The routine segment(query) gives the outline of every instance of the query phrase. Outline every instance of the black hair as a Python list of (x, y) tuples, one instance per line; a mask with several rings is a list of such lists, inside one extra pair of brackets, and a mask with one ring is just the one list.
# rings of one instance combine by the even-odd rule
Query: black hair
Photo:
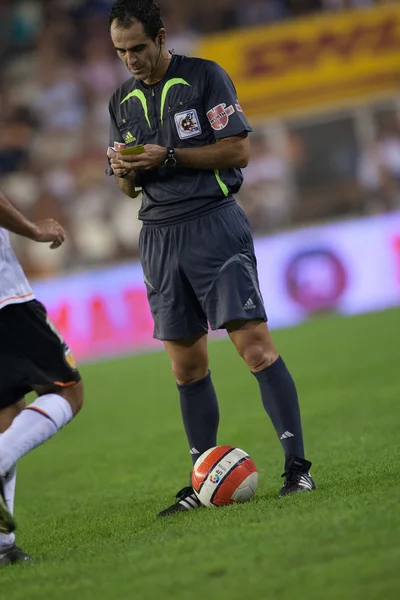
[(117, 27), (122, 28), (128, 28), (132, 25), (134, 21), (138, 21), (142, 23), (145, 34), (154, 41), (160, 29), (164, 27), (159, 6), (155, 0), (117, 0), (112, 7), (109, 17), (108, 27), (110, 31), (112, 26), (115, 22)]

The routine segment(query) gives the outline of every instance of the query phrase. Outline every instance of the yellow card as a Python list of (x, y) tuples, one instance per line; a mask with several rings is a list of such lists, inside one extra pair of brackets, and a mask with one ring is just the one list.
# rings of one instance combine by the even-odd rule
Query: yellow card
[(127, 148), (120, 150), (120, 154), (123, 155), (133, 155), (140, 154), (145, 152), (144, 146), (142, 145), (138, 145), (133, 147)]

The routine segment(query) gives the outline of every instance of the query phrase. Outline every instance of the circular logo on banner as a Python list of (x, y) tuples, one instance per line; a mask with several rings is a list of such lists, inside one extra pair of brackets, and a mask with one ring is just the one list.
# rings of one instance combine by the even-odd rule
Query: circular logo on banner
[(347, 275), (345, 267), (339, 258), (330, 250), (321, 247), (297, 253), (290, 261), (285, 274), (287, 290), (292, 299), (310, 312), (314, 312), (334, 309), (347, 286)]

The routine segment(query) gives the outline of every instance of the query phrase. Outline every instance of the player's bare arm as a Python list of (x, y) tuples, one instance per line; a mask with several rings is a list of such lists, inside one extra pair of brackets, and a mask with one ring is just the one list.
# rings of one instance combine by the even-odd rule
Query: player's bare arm
[(50, 248), (55, 249), (61, 246), (65, 239), (65, 231), (58, 222), (53, 219), (47, 219), (36, 222), (31, 222), (17, 209), (13, 205), (1, 191), (0, 193), (0, 227), (22, 236), (38, 242), (52, 242)]
[[(186, 148), (179, 148), (175, 149), (175, 154), (178, 166), (182, 167), (209, 170), (228, 168), (243, 168), (247, 166), (249, 158), (249, 138), (246, 132), (240, 135), (224, 138), (217, 143), (208, 145), (202, 147)], [(156, 145), (145, 145), (145, 152), (141, 154), (121, 157), (118, 163), (121, 169), (151, 170), (162, 166), (167, 156), (167, 148)]]

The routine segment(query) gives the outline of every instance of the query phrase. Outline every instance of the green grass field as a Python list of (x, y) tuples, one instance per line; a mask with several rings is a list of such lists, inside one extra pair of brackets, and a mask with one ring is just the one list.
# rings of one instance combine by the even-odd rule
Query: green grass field
[(348, 319), (334, 317), (320, 318), (295, 329), (275, 333), (274, 338), (297, 382), (302, 405), (307, 455), (314, 463), (312, 471), (318, 487), (316, 492), (278, 500), (282, 462), (281, 447), (261, 406), (256, 383), (227, 341), (211, 344), (211, 365), (221, 407), (220, 443), (241, 446), (253, 456), (261, 475), (256, 499), (246, 505), (195, 511), (166, 520), (155, 520), (155, 514), (173, 500), (173, 494), (186, 484), (191, 465), (181, 423), (177, 394), (165, 353), (136, 357), (81, 368), (86, 384), (86, 407), (79, 417), (64, 431), (21, 461), (16, 500), (19, 545), (36, 557), (36, 564), (1, 569), (0, 596), (8, 600), (60, 600), (191, 599), (195, 597), (223, 600), (306, 598), (310, 600), (398, 600), (400, 596), (400, 498), (400, 403), (399, 352), (400, 310)]

